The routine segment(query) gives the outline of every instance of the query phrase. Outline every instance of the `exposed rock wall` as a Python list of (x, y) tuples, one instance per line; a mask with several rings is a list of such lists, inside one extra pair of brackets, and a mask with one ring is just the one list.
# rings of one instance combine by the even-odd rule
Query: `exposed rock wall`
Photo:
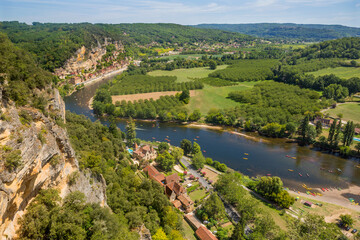
[[(9, 105), (5, 108), (3, 103), (0, 108), (7, 118), (4, 120), (0, 120), (0, 232), (1, 240), (10, 239), (16, 236), (16, 231), (18, 227), (17, 223), (19, 219), (24, 213), (27, 206), (38, 193), (40, 189), (47, 188), (54, 188), (59, 190), (62, 197), (66, 196), (70, 192), (78, 190), (85, 193), (87, 201), (92, 202), (97, 202), (104, 206), (106, 203), (105, 181), (101, 178), (94, 178), (88, 173), (84, 173), (80, 172), (74, 150), (71, 146), (65, 129), (61, 128), (51, 119), (42, 114), (40, 111), (32, 108), (17, 108), (13, 105)], [(21, 150), (21, 165), (14, 170), (5, 167), (5, 151), (14, 151)], [(56, 89), (55, 93), (50, 103), (49, 109), (53, 108), (63, 119), (65, 119), (64, 104)], [(22, 111), (30, 115), (32, 120), (30, 123), (25, 123), (18, 114)], [(75, 172), (78, 172), (76, 182), (70, 186), (69, 183), (69, 176)]]

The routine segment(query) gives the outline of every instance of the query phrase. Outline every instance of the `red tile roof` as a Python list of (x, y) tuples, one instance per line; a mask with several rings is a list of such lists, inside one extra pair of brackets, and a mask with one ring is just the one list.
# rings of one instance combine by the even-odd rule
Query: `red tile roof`
[(172, 191), (174, 191), (177, 196), (181, 195), (186, 192), (185, 188), (181, 186), (178, 182), (172, 182), (166, 185), (166, 187)]
[(172, 202), (173, 204), (176, 208), (180, 208), (181, 206), (181, 202), (178, 200), (176, 200)]
[(180, 196), (178, 196), (178, 200), (184, 205), (187, 207), (189, 207), (192, 203), (193, 205), (193, 201), (188, 197), (184, 194)]
[(143, 169), (143, 170), (148, 173), (148, 176), (152, 179), (158, 182), (163, 185), (163, 183), (165, 180), (165, 176), (157, 171), (155, 167), (149, 165), (147, 166)]
[(198, 238), (201, 240), (217, 240), (217, 239), (205, 226), (201, 226), (196, 230), (195, 234), (199, 237)]
[(165, 178), (166, 179), (166, 183), (168, 184), (172, 182), (179, 182), (181, 179), (177, 173), (173, 173), (175, 174), (170, 175)]

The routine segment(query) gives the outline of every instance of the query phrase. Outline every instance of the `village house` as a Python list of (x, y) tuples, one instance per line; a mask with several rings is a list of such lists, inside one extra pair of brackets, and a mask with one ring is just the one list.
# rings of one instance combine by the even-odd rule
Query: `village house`
[(319, 121), (321, 122), (323, 126), (331, 127), (329, 126), (333, 123), (333, 119), (320, 118), (316, 118), (314, 121), (314, 123), (317, 123)]
[(201, 226), (197, 229), (195, 233), (197, 237), (201, 240), (217, 240), (217, 238), (212, 234), (210, 230), (209, 230), (204, 226), (203, 225)]
[(139, 148), (135, 142), (134, 150), (135, 149), (133, 152), (133, 157), (139, 160), (140, 161), (148, 161), (156, 158), (157, 157), (157, 153), (155, 149), (150, 145), (145, 145), (140, 147)]
[(165, 181), (165, 176), (163, 174), (159, 173), (157, 169), (154, 167), (150, 165), (146, 166), (143, 170), (145, 173), (146, 171), (150, 179), (152, 179), (156, 181), (162, 185), (164, 185)]
[(360, 128), (355, 128), (355, 130), (354, 130), (356, 135), (359, 135), (360, 133)]

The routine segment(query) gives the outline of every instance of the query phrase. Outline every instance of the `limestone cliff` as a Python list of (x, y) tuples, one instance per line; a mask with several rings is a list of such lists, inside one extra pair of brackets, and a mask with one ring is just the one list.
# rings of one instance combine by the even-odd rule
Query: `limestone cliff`
[[(105, 182), (103, 178), (94, 178), (88, 173), (84, 173), (80, 171), (74, 150), (71, 146), (65, 129), (56, 124), (54, 118), (61, 122), (61, 119), (65, 119), (65, 114), (64, 103), (60, 97), (57, 90), (53, 90), (48, 106), (46, 108), (49, 116), (44, 115), (41, 111), (30, 107), (17, 107), (12, 103), (0, 101), (1, 116), (0, 121), (0, 232), (1, 240), (16, 238), (17, 223), (19, 219), (24, 213), (28, 205), (31, 201), (38, 193), (40, 189), (47, 188), (54, 188), (59, 190), (62, 198), (70, 192), (78, 190), (85, 193), (87, 201), (92, 202), (96, 202), (106, 206)], [(0, 84), (0, 95), (2, 91)]]

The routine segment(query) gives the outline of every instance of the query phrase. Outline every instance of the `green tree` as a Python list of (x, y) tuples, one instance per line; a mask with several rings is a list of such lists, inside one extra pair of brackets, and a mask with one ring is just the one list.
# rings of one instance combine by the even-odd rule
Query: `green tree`
[(322, 132), (322, 124), (320, 120), (316, 122), (316, 133), (318, 137)]
[(178, 147), (174, 147), (171, 151), (171, 155), (174, 157), (175, 161), (181, 161), (179, 160), (183, 157), (184, 153), (183, 149)]
[(158, 147), (158, 151), (161, 153), (165, 152), (163, 151), (168, 151), (169, 149), (169, 144), (166, 142), (161, 142)]
[(189, 90), (183, 90), (179, 97), (179, 100), (185, 103), (186, 104), (188, 104), (190, 99), (190, 94)]
[(344, 226), (348, 226), (351, 227), (354, 221), (352, 217), (350, 216), (352, 215), (346, 214), (342, 214), (341, 216), (340, 214), (340, 219)]
[(359, 155), (360, 149), (360, 142), (356, 144), (355, 147), (357, 150), (357, 151)]
[(196, 109), (192, 112), (194, 113), (191, 113), (188, 119), (190, 121), (195, 121), (195, 122), (201, 119), (201, 113), (199, 109)]
[(135, 130), (136, 128), (135, 123), (132, 118), (133, 117), (130, 117), (126, 127), (126, 136), (127, 144), (129, 147), (134, 145), (134, 141), (136, 137), (136, 130)]
[(192, 161), (192, 165), (196, 168), (194, 169), (199, 169), (204, 167), (205, 162), (205, 158), (202, 154), (201, 152), (194, 154)]
[(338, 120), (334, 119), (333, 122), (330, 127), (329, 132), (328, 138), (327, 140), (329, 144), (329, 145), (333, 145), (334, 137), (336, 129), (337, 121)]
[(355, 126), (353, 122), (352, 121), (348, 121), (345, 127), (343, 134), (343, 144), (346, 146), (350, 146), (352, 144), (354, 135), (355, 133)]
[(191, 141), (187, 139), (183, 139), (180, 144), (180, 146), (183, 150), (185, 155), (187, 155), (191, 153), (192, 147)]
[(158, 155), (155, 161), (159, 164), (160, 167), (166, 171), (171, 171), (171, 170), (175, 163), (175, 159), (174, 158), (169, 152), (165, 151), (164, 152)]
[(215, 70), (217, 66), (216, 62), (214, 60), (210, 60), (209, 63), (209, 67), (211, 70)]
[(159, 228), (156, 232), (152, 237), (153, 240), (168, 240), (168, 239), (165, 233), (162, 228)]
[(194, 155), (201, 152), (201, 148), (199, 144), (196, 142), (193, 143), (191, 154), (192, 153)]
[(205, 202), (202, 207), (202, 210), (206, 213), (209, 218), (212, 218), (219, 221), (220, 220), (226, 216), (224, 204), (216, 193), (213, 193)]

